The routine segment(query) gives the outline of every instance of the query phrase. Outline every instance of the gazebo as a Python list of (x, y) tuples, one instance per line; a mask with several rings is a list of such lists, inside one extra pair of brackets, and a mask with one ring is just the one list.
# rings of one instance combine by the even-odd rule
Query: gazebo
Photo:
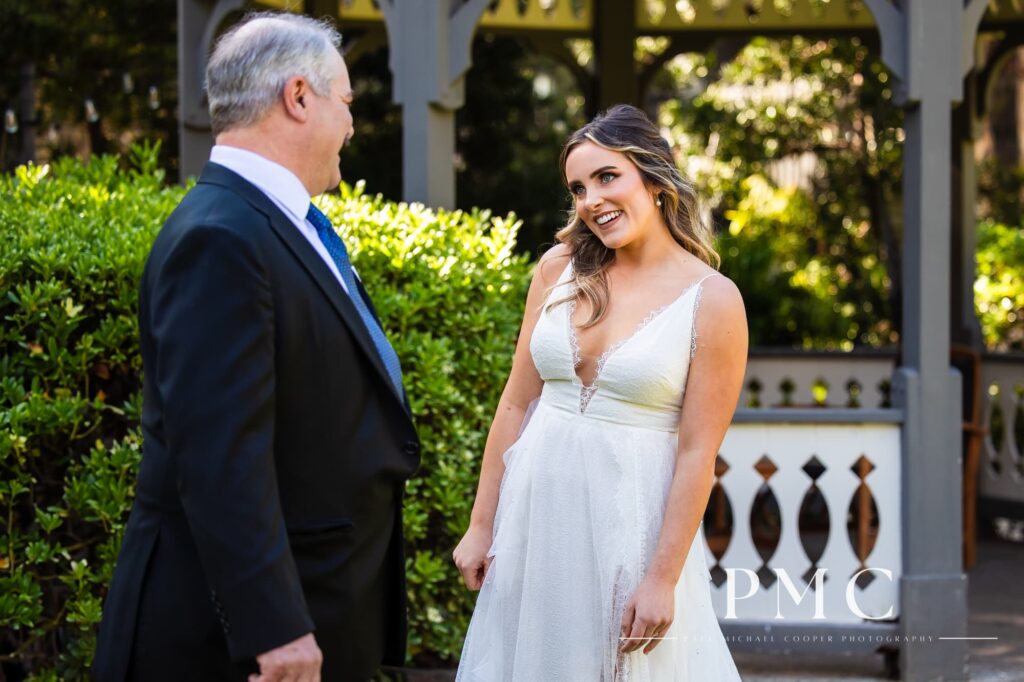
[[(471, 65), (471, 42), (476, 31), (513, 32), (572, 69), (593, 111), (618, 102), (639, 102), (652, 72), (678, 53), (707, 49), (718, 40), (744, 41), (756, 35), (857, 36), (876, 48), (896, 79), (897, 100), (905, 112), (903, 322), (899, 354), (752, 351), (745, 394), (720, 454), (717, 483), (709, 509), (708, 554), (719, 616), (738, 647), (829, 650), (840, 653), (884, 651), (906, 680), (966, 679), (966, 568), (973, 561), (974, 481), (991, 503), (1018, 510), (1024, 497), (1020, 448), (1012, 431), (1021, 400), (1015, 388), (1024, 384), (1024, 362), (983, 355), (974, 304), (975, 140), (987, 106), (989, 85), (1002, 60), (1024, 41), (1024, 3), (1014, 0), (416, 0), (263, 0), (258, 6), (339, 17), (342, 29), (361, 29), (360, 37), (346, 46), (347, 60), (386, 42), (389, 46), (394, 98), (403, 110), (403, 193), (406, 200), (451, 208), (455, 200), (455, 112), (463, 103), (463, 80)], [(206, 56), (226, 16), (251, 4), (241, 0), (178, 0), (181, 167), (184, 175), (198, 174), (212, 143), (202, 85)], [(827, 540), (816, 546), (802, 534), (797, 519), (810, 506), (823, 507)], [(635, 65), (633, 49), (637, 36), (664, 36), (671, 40), (653, 65)], [(772, 496), (781, 527), (767, 545), (749, 521)], [(580, 67), (565, 44), (571, 37), (592, 40), (594, 57), (591, 68)], [(983, 437), (985, 424), (999, 425), (1003, 432)], [(719, 524), (732, 525), (727, 538), (714, 534)]]

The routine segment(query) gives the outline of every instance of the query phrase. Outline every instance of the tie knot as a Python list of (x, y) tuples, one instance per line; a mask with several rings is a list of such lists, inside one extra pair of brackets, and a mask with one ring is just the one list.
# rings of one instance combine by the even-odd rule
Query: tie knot
[(306, 219), (310, 221), (318, 230), (326, 228), (332, 228), (331, 222), (327, 216), (317, 208), (314, 204), (310, 203), (309, 208), (307, 212)]

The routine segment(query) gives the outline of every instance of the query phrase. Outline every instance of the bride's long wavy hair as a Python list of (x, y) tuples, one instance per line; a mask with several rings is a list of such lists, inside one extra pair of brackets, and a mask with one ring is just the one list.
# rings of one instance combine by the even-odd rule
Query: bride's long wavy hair
[[(630, 105), (616, 105), (598, 116), (571, 135), (562, 149), (560, 160), (563, 181), (567, 187), (566, 162), (569, 154), (579, 145), (588, 141), (606, 149), (624, 154), (639, 170), (645, 186), (661, 199), (659, 211), (672, 236), (682, 247), (713, 268), (718, 269), (721, 259), (713, 247), (711, 228), (701, 218), (698, 195), (693, 185), (684, 178), (676, 166), (669, 144), (660, 134), (658, 129), (642, 111)], [(557, 242), (567, 245), (571, 253), (573, 293), (550, 304), (550, 308), (573, 299), (588, 301), (591, 313), (583, 328), (589, 327), (600, 321), (607, 310), (610, 293), (606, 270), (615, 259), (615, 251), (606, 247), (577, 214), (575, 204), (570, 210), (568, 224), (554, 235)]]

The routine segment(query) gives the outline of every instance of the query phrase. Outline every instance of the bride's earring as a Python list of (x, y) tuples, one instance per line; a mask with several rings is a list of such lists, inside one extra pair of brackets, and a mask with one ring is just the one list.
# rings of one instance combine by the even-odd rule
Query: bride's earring
[(662, 205), (662, 201), (661, 200), (660, 195), (656, 197), (655, 205), (660, 207)]

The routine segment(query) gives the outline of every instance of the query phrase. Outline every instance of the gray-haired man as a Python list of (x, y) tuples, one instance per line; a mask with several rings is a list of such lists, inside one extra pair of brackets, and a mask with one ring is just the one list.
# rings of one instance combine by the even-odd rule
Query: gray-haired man
[(403, 483), (417, 468), (419, 446), (402, 385), (401, 368), (337, 234), (309, 198), (339, 184), (339, 151), (352, 132), (350, 83), (334, 29), (303, 16), (263, 14), (253, 16), (221, 38), (209, 62), (207, 84), (216, 145), (198, 183), (172, 214), (153, 245), (140, 288), (140, 332), (146, 382), (142, 420), (145, 442), (137, 493), (104, 612), (94, 668), (98, 680), (313, 680), (366, 681), (382, 662), (400, 664), (404, 658), (406, 628), (401, 518)]

